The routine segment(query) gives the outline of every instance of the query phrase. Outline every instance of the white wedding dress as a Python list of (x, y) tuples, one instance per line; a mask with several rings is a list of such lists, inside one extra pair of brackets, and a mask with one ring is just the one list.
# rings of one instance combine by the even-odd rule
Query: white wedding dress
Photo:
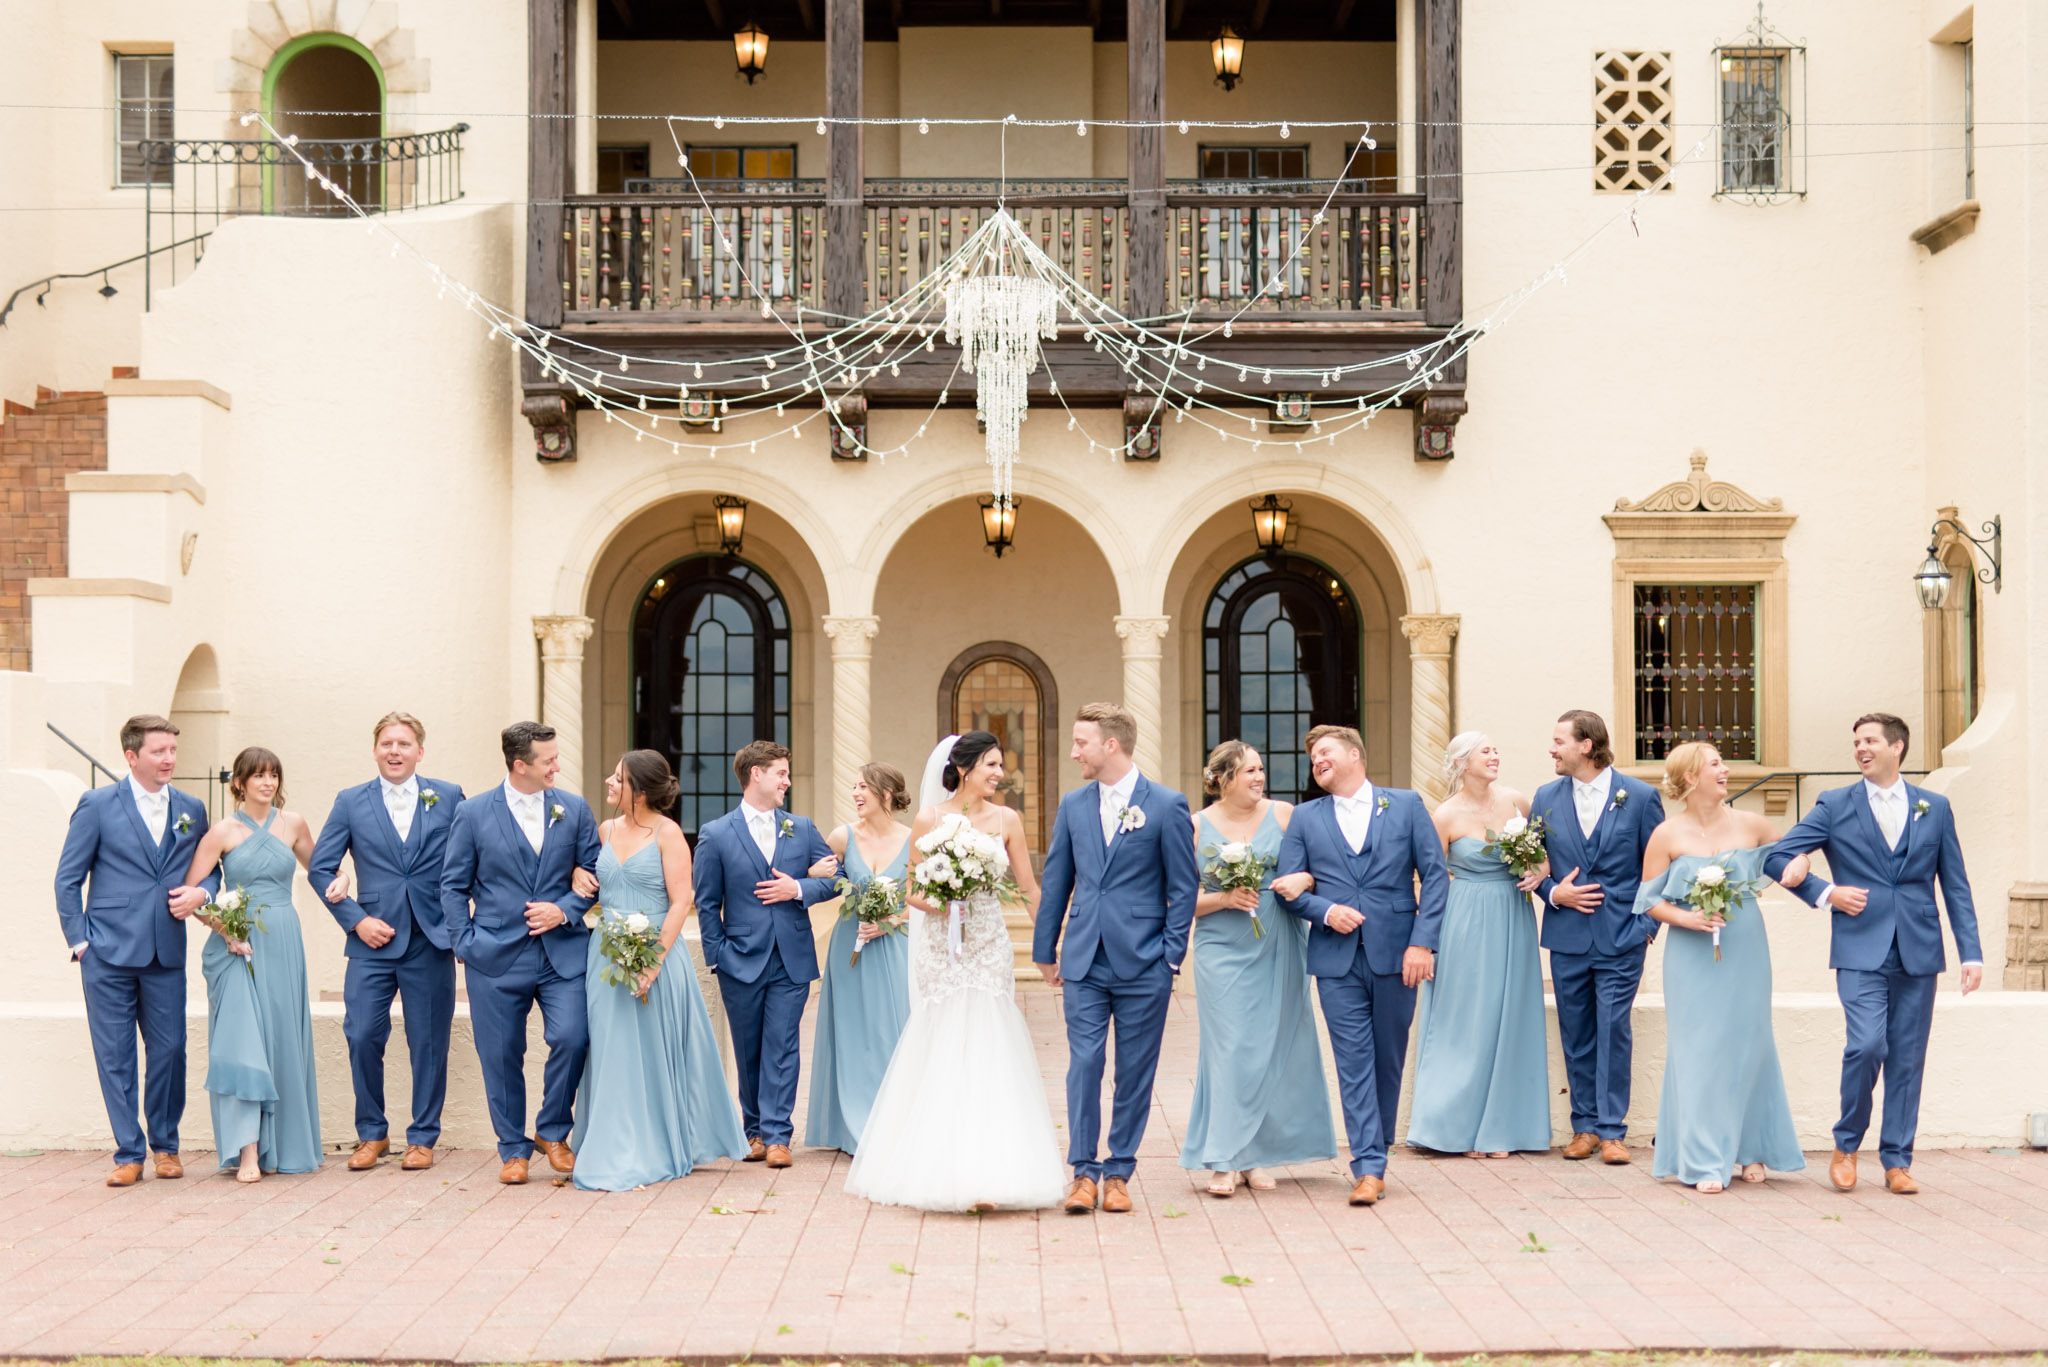
[(957, 958), (949, 947), (948, 918), (911, 909), (912, 1010), (869, 1114), (846, 1183), (846, 1191), (874, 1202), (938, 1211), (965, 1211), (982, 1202), (1009, 1209), (1050, 1207), (1064, 1196), (1065, 1174), (1033, 1045), (1014, 996), (1013, 953), (1001, 902), (986, 892), (967, 901)]

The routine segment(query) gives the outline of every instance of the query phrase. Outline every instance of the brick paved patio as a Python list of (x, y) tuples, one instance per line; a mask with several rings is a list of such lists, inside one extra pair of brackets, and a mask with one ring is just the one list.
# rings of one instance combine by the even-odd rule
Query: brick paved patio
[[(1812, 1156), (1808, 1172), (1710, 1198), (1647, 1177), (1647, 1149), (1629, 1170), (1543, 1158), (1487, 1162), (1395, 1156), (1390, 1200), (1375, 1210), (1350, 1210), (1336, 1165), (1300, 1169), (1274, 1193), (1214, 1201), (1175, 1162), (1195, 1048), (1192, 1002), (1176, 1000), (1156, 1114), (1138, 1171), (1136, 1216), (930, 1216), (867, 1205), (841, 1192), (847, 1159), (804, 1149), (787, 1173), (731, 1164), (655, 1190), (601, 1196), (546, 1184), (500, 1188), (489, 1152), (449, 1152), (431, 1173), (325, 1171), (244, 1188), (208, 1173), (210, 1155), (188, 1154), (194, 1176), (122, 1192), (104, 1188), (105, 1154), (65, 1153), (0, 1160), (0, 1355), (173, 1354), (472, 1361), (690, 1356), (957, 1358), (960, 1354), (1269, 1357), (1660, 1348), (1997, 1353), (2048, 1349), (2048, 1155), (1971, 1151), (1921, 1154), (1922, 1197), (1834, 1193)], [(1065, 1051), (1048, 991), (1023, 992), (1055, 1104)]]

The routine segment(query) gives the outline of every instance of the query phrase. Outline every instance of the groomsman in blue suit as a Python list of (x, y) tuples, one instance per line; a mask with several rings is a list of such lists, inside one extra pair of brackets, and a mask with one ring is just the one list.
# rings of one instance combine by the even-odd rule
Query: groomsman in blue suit
[[(162, 716), (144, 714), (125, 721), (119, 737), (130, 777), (82, 795), (71, 820), (54, 879), (59, 921), (73, 960), (80, 966), (90, 1036), (116, 1148), (108, 1187), (131, 1187), (141, 1178), (146, 1134), (158, 1178), (182, 1177), (178, 1129), (185, 1102), (186, 919), (219, 887), (216, 874), (199, 887), (180, 886), (208, 822), (203, 803), (168, 786), (176, 766), (178, 728)], [(137, 1036), (139, 1031), (146, 1061), (138, 1125)]]
[[(465, 965), (472, 1024), (505, 1184), (523, 1184), (536, 1145), (559, 1174), (573, 1172), (573, 1155), (567, 1143), (588, 1046), (584, 974), (589, 937), (581, 918), (593, 900), (573, 893), (574, 870), (594, 871), (600, 847), (594, 817), (583, 799), (554, 788), (560, 765), (554, 728), (521, 721), (504, 729), (500, 741), (509, 776), (504, 784), (461, 802), (446, 838), (440, 885), (442, 922), (455, 958)], [(524, 1063), (529, 1015), (538, 1002), (548, 1054), (533, 1138), (527, 1134)]]
[[(1070, 1052), (1067, 1082), (1069, 1161), (1075, 1174), (1063, 1206), (1069, 1214), (1091, 1213), (1097, 1207), (1116, 1214), (1133, 1210), (1127, 1184), (1146, 1128), (1172, 985), (1187, 951), (1199, 883), (1189, 807), (1183, 794), (1148, 781), (1135, 766), (1136, 724), (1131, 712), (1110, 702), (1081, 707), (1074, 727), (1071, 755), (1089, 782), (1062, 798), (1045, 864), (1033, 940), (1033, 960), (1048, 983), (1061, 990)], [(1110, 1028), (1116, 1033), (1116, 1065), (1107, 1161), (1100, 1154), (1101, 1093)]]
[(1417, 987), (1431, 977), (1450, 884), (1443, 851), (1429, 812), (1415, 791), (1375, 787), (1366, 776), (1363, 739), (1355, 728), (1321, 725), (1311, 729), (1306, 740), (1312, 775), (1327, 795), (1297, 806), (1282, 843), (1275, 874), (1311, 873), (1315, 889), (1281, 905), (1312, 923), (1306, 961), (1316, 982), (1337, 1068), (1355, 1183), (1348, 1200), (1354, 1206), (1372, 1205), (1384, 1197), (1388, 1147), (1392, 1142)]
[(781, 812), (790, 784), (790, 751), (776, 742), (756, 740), (737, 751), (733, 770), (744, 791), (734, 811), (705, 823), (698, 835), (693, 876), (705, 962), (716, 973), (734, 1047), (740, 1106), (749, 1149), (745, 1160), (783, 1169), (791, 1166), (792, 1116), (799, 1078), (800, 1023), (813, 981), (821, 977), (807, 908), (834, 895), (832, 877), (809, 877), (810, 867), (834, 856), (810, 819)]
[(1657, 923), (1634, 910), (1647, 844), (1665, 814), (1657, 789), (1613, 769), (1614, 756), (1604, 719), (1589, 710), (1571, 710), (1558, 719), (1549, 748), (1558, 778), (1536, 791), (1529, 815), (1544, 822), (1550, 872), (1535, 888), (1544, 908), (1540, 946), (1550, 951), (1551, 976), (1569, 1088), (1573, 1131), (1562, 1157), (1579, 1161), (1598, 1153), (1610, 1165), (1632, 1161), (1625, 1141), (1630, 1100), (1633, 1039), (1631, 1014)]
[(1820, 795), (1810, 812), (1772, 849), (1764, 869), (1775, 878), (1794, 857), (1818, 850), (1826, 854), (1832, 885), (1810, 877), (1796, 891), (1806, 902), (1832, 910), (1831, 960), (1846, 1018), (1846, 1043), (1830, 1179), (1839, 1190), (1850, 1191), (1857, 1183), (1857, 1154), (1870, 1124), (1873, 1088), (1882, 1074), (1885, 1092), (1879, 1149), (1888, 1191), (1914, 1195), (1919, 1189), (1910, 1171), (1938, 975), (1946, 969), (1939, 905), (1945, 905), (1961, 962), (1960, 987), (1964, 996), (1982, 985), (1983, 965), (1974, 906), (1950, 801), (1940, 794), (1909, 785), (1899, 776), (1911, 741), (1906, 722), (1888, 713), (1870, 713), (1855, 722), (1852, 745), (1862, 780)]
[[(394, 998), (403, 993), (412, 1077), (412, 1112), (402, 1169), (411, 1172), (431, 1168), (440, 1131), (455, 992), (454, 960), (440, 902), (440, 879), (448, 833), (465, 795), (459, 785), (420, 777), (415, 773), (424, 753), (424, 726), (408, 713), (392, 711), (375, 723), (372, 742), (379, 777), (339, 793), (310, 859), (308, 879), (345, 933), (344, 1023), (355, 1095), (358, 1144), (347, 1166), (354, 1171), (370, 1170), (390, 1148), (384, 1086), (384, 1059)], [(339, 868), (344, 854), (352, 857), (358, 887), (353, 898)]]

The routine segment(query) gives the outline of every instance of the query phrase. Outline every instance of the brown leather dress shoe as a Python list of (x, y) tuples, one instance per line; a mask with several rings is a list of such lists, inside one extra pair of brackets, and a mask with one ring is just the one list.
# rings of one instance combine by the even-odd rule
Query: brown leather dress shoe
[(379, 1159), (389, 1151), (389, 1139), (361, 1140), (346, 1165), (350, 1171), (365, 1171), (375, 1167)]
[(138, 1163), (116, 1164), (106, 1180), (106, 1186), (117, 1188), (133, 1186), (140, 1180), (142, 1173), (142, 1164)]
[(434, 1151), (430, 1146), (408, 1145), (401, 1163), (402, 1171), (418, 1171), (430, 1169), (434, 1161)]
[(1919, 1190), (1917, 1183), (1912, 1177), (1908, 1169), (1902, 1167), (1887, 1169), (1885, 1178), (1887, 1189), (1894, 1194), (1907, 1195), (1918, 1194)]
[(568, 1145), (562, 1141), (539, 1140), (538, 1146), (556, 1172), (569, 1175), (574, 1169), (574, 1156)]
[(1574, 1133), (1562, 1154), (1565, 1159), (1577, 1161), (1589, 1158), (1599, 1150), (1600, 1142), (1597, 1136), (1589, 1133)]
[(1069, 1214), (1093, 1213), (1097, 1205), (1097, 1185), (1093, 1180), (1082, 1177), (1076, 1177), (1072, 1181), (1062, 1207)]
[(498, 1179), (502, 1184), (513, 1185), (525, 1184), (528, 1180), (528, 1160), (524, 1158), (514, 1158), (505, 1161), (501, 1169)]
[(1831, 1182), (1837, 1189), (1846, 1192), (1855, 1189), (1858, 1180), (1857, 1155), (1836, 1150), (1833, 1154), (1828, 1167), (1828, 1175)]
[(1107, 1213), (1130, 1213), (1133, 1209), (1133, 1203), (1128, 1191), (1126, 1180), (1118, 1177), (1105, 1177), (1102, 1184), (1101, 1197), (1101, 1209)]
[(1624, 1165), (1633, 1162), (1630, 1152), (1622, 1141), (1602, 1139), (1600, 1143), (1600, 1157), (1604, 1163), (1612, 1165)]
[(154, 1154), (154, 1168), (156, 1177), (160, 1179), (176, 1179), (183, 1177), (183, 1168), (179, 1154), (159, 1152)]
[(1386, 1189), (1384, 1180), (1378, 1176), (1366, 1175), (1358, 1179), (1348, 1198), (1349, 1204), (1353, 1206), (1372, 1206), (1384, 1197)]
[(785, 1169), (793, 1166), (793, 1160), (789, 1146), (776, 1144), (767, 1146), (764, 1157), (766, 1166), (772, 1169)]
[(742, 1161), (751, 1163), (764, 1161), (767, 1154), (767, 1147), (759, 1137), (749, 1137), (749, 1151)]

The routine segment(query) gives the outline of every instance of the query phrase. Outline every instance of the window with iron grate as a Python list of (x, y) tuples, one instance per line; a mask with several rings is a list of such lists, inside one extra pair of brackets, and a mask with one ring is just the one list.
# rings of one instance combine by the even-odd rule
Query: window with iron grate
[(1636, 760), (1660, 760), (1679, 744), (1697, 740), (1713, 744), (1727, 762), (1754, 761), (1758, 756), (1757, 586), (1753, 584), (1637, 584), (1633, 587)]
[(168, 161), (155, 165), (146, 164), (141, 144), (148, 139), (167, 140), (173, 138), (174, 84), (173, 56), (169, 53), (135, 54), (115, 53), (117, 109), (116, 185), (123, 187), (170, 183), (172, 167)]

